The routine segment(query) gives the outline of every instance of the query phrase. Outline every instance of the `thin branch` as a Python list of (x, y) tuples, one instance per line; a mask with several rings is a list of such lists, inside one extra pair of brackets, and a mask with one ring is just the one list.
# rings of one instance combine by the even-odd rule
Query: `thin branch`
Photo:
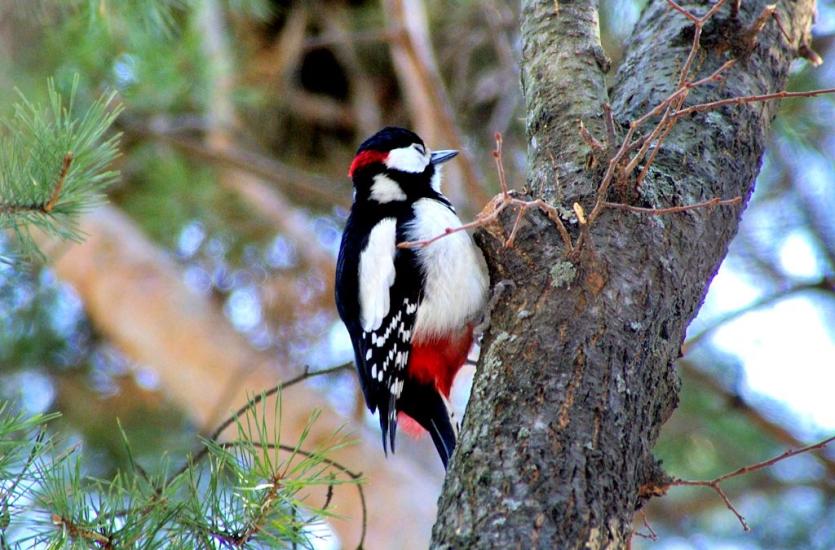
[(73, 152), (67, 152), (63, 158), (62, 165), (49, 199), (46, 202), (37, 204), (13, 204), (0, 202), (0, 214), (13, 214), (25, 212), (35, 212), (45, 214), (51, 213), (61, 196), (67, 175), (74, 159)]
[(638, 207), (622, 203), (618, 203), (603, 201), (603, 207), (630, 211), (636, 213), (654, 215), (664, 215), (683, 212), (698, 209), (719, 206), (727, 206), (740, 204), (742, 200), (741, 195), (730, 199), (723, 199), (715, 198), (695, 204), (662, 208), (650, 208)]
[(770, 459), (753, 464), (741, 467), (733, 471), (710, 480), (694, 480), (674, 479), (666, 486), (698, 486), (707, 487), (715, 491), (729, 510), (733, 512), (745, 531), (751, 531), (744, 517), (735, 507), (721, 487), (721, 483), (729, 479), (758, 471), (769, 467), (783, 460), (814, 450), (821, 449), (835, 440), (835, 435), (815, 443), (798, 449), (791, 449)]
[(424, 248), (447, 236), (458, 232), (485, 226), (495, 221), (508, 206), (517, 206), (519, 210), (509, 237), (505, 242), (506, 247), (511, 246), (514, 240), (524, 213), (531, 208), (537, 208), (544, 212), (557, 228), (567, 252), (573, 251), (574, 247), (568, 232), (554, 207), (539, 199), (527, 201), (513, 197), (508, 189), (502, 157), (502, 136), (498, 131), (495, 135), (496, 141), (496, 148), (493, 154), (495, 160), (501, 188), (501, 192), (492, 198), (476, 217), (474, 221), (455, 227), (448, 227), (440, 234), (428, 239), (402, 242), (397, 244), (397, 248), (404, 249)]
[(71, 520), (57, 514), (52, 514), (51, 518), (52, 524), (66, 530), (68, 535), (73, 539), (81, 539), (89, 542), (102, 549), (110, 550), (114, 548), (111, 538), (97, 532), (77, 525)]
[(835, 93), (835, 88), (821, 89), (803, 92), (792, 92), (784, 91), (767, 94), (736, 97), (724, 99), (692, 106), (674, 112), (671, 116), (676, 119), (698, 112), (713, 110), (726, 105), (735, 105), (789, 98), (804, 97), (814, 97), (820, 95)]
[[(314, 458), (331, 467), (345, 474), (353, 480), (358, 481), (362, 479), (362, 473), (353, 471), (338, 462), (313, 452), (285, 444), (263, 443), (252, 441), (232, 441), (219, 444), (225, 449), (246, 445), (252, 445), (263, 448), (270, 449), (278, 449), (287, 452), (301, 455), (308, 458)], [(361, 506), (362, 516), (362, 529), (359, 543), (357, 547), (359, 549), (363, 548), (367, 529), (367, 506), (362, 483), (356, 483)], [(329, 487), (329, 495), (332, 495), (332, 484)], [(331, 497), (329, 496), (326, 501), (329, 502)]]
[(691, 13), (673, 0), (667, 0), (668, 4), (675, 10), (690, 20), (694, 23), (698, 25), (700, 21), (698, 16)]
[[(359, 480), (363, 474), (351, 470), (334, 460), (320, 456), (315, 453), (291, 446), (278, 443), (262, 443), (251, 441), (246, 442), (242, 441), (218, 442), (220, 435), (240, 417), (260, 403), (266, 398), (310, 378), (336, 373), (353, 367), (353, 363), (348, 363), (334, 367), (313, 371), (308, 366), (298, 375), (252, 398), (219, 426), (209, 438), (223, 448), (231, 448), (245, 444), (250, 444), (264, 448), (277, 449), (295, 453), (307, 457), (314, 457), (326, 464), (344, 473), (354, 480)], [(367, 511), (364, 493), (361, 483), (356, 483), (362, 508), (362, 528), (360, 542), (357, 548), (362, 548), (366, 536), (367, 526)], [(180, 468), (173, 477), (180, 475), (207, 456), (209, 451), (209, 446), (203, 446), (192, 459)], [(213, 536), (225, 537), (225, 542), (239, 546), (256, 532), (252, 531), (244, 540), (237, 537), (227, 540), (228, 536), (222, 533), (212, 533)]]
[(51, 212), (58, 201), (61, 195), (65, 181), (73, 160), (73, 154), (71, 151), (66, 153), (63, 159), (61, 171), (49, 199), (43, 208), (43, 211), (47, 213)]
[(277, 500), (279, 490), (281, 486), (281, 478), (279, 474), (274, 474), (269, 481), (270, 485), (266, 492), (261, 499), (256, 512), (253, 517), (248, 520), (246, 526), (241, 533), (233, 537), (231, 541), (234, 546), (240, 548), (245, 546), (250, 540), (255, 535), (263, 528), (263, 523), (269, 512), (273, 507)]
[(508, 184), (507, 183), (505, 170), (503, 164), (503, 138), (501, 132), (496, 132), (494, 137), (496, 144), (496, 148), (493, 153), (493, 156), (495, 161), (500, 187), (503, 196), (505, 200), (509, 198)]
[[(304, 370), (297, 376), (279, 384), (255, 396), (218, 426), (209, 437), (210, 440), (216, 441), (224, 431), (236, 421), (240, 417), (263, 401), (265, 399), (283, 390), (310, 378), (331, 374), (352, 368), (354, 363), (347, 363), (335, 367), (313, 371), (310, 370), (309, 366), (305, 366)], [(204, 446), (192, 459), (193, 463), (199, 462), (208, 452), (208, 448)], [(186, 465), (178, 474), (185, 470)]]
[(498, 206), (487, 215), (483, 215), (486, 210), (496, 201), (496, 198), (501, 199), (501, 195), (497, 195), (480, 214), (478, 214), (474, 220), (460, 226), (447, 228), (440, 234), (428, 239), (415, 241), (407, 241), (396, 244), (399, 249), (407, 249), (424, 248), (432, 244), (445, 237), (458, 232), (481, 227), (497, 219), (500, 213), (516, 199), (509, 198), (507, 202), (500, 202)]
[(607, 135), (607, 147), (610, 151), (614, 150), (616, 138), (616, 130), (613, 112), (611, 106), (608, 102), (604, 102), (602, 107), (604, 114), (604, 119)]
[(633, 534), (642, 538), (648, 539), (654, 542), (658, 540), (658, 536), (647, 520), (646, 515), (644, 511), (640, 511), (639, 516), (644, 526), (648, 531), (647, 533), (643, 533), (637, 530), (633, 531)]
[(588, 130), (585, 126), (582, 120), (578, 120), (579, 126), (579, 131), (582, 139), (592, 150), (597, 151), (605, 150), (606, 146), (596, 139)]
[[(758, 410), (745, 400), (743, 396), (721, 384), (715, 377), (694, 365), (692, 361), (681, 359), (676, 364), (682, 370), (685, 380), (692, 380), (703, 387), (708, 391), (720, 397), (726, 403), (728, 412), (741, 414), (750, 423), (779, 443), (791, 447), (800, 447), (804, 444), (787, 428), (767, 418)], [(826, 482), (825, 486), (830, 492), (835, 490), (835, 461), (821, 452), (815, 452), (811, 454), (825, 467), (831, 481)]]
[[(314, 199), (318, 204), (330, 206), (337, 204), (344, 206), (351, 206), (347, 183), (343, 186), (332, 180), (300, 169), (259, 153), (229, 144), (221, 148), (210, 146), (197, 139), (163, 130), (131, 123), (120, 119), (122, 129), (126, 132), (140, 137), (160, 141), (194, 157), (249, 172), (267, 181), (273, 182), (308, 200)], [(333, 192), (344, 187), (345, 193)]]
[[(725, 62), (721, 66), (708, 76), (693, 82), (687, 82), (681, 78), (678, 90), (667, 99), (667, 107), (660, 121), (645, 140), (639, 151), (627, 165), (623, 174), (631, 174), (645, 155), (650, 146), (655, 142), (652, 153), (643, 168), (636, 181), (636, 187), (640, 185), (653, 162), (657, 153), (660, 149), (663, 142), (675, 125), (675, 120), (671, 118), (672, 113), (678, 110), (685, 100), (690, 90), (708, 83), (720, 81), (723, 73), (736, 63), (735, 58)], [(698, 43), (694, 42), (691, 48), (691, 53), (698, 50)]]

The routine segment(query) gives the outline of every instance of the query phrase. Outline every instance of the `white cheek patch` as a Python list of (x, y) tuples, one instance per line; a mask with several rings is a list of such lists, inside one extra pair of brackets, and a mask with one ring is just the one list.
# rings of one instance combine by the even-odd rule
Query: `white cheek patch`
[(360, 306), (361, 325), (364, 331), (369, 332), (378, 330), (389, 311), (390, 305), (390, 288), (394, 283), (396, 274), (394, 260), (397, 251), (396, 246), (396, 218), (385, 218), (375, 225), (370, 234), (368, 242), (360, 256), (359, 274)]
[(391, 150), (388, 154), (385, 163), (388, 168), (404, 172), (415, 173), (422, 173), (426, 168), (430, 160), (428, 154), (422, 154), (412, 146), (408, 146)]
[(376, 174), (371, 189), (370, 198), (380, 203), (386, 203), (394, 201), (403, 201), (407, 199), (407, 195), (403, 191), (399, 184), (395, 181), (383, 174)]

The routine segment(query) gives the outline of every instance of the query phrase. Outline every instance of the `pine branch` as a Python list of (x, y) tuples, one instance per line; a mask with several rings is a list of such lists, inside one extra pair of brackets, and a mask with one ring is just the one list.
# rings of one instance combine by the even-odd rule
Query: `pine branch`
[(32, 227), (37, 228), (52, 236), (77, 241), (81, 236), (76, 224), (79, 214), (104, 201), (103, 190), (119, 176), (108, 168), (118, 153), (119, 135), (105, 135), (122, 108), (114, 103), (115, 93), (106, 94), (93, 102), (87, 110), (79, 114), (75, 104), (79, 80), (76, 76), (67, 100), (57, 90), (52, 79), (48, 84), (48, 105), (33, 104), (21, 94), (11, 117), (0, 119), (0, 136), (4, 137), (0, 146), (0, 230), (9, 230), (16, 236), (18, 247), (24, 256), (36, 257), (41, 256), (30, 234)]

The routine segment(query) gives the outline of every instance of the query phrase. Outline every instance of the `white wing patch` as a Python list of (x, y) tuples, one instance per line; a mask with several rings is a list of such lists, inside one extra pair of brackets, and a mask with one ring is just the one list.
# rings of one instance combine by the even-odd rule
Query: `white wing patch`
[(395, 181), (383, 174), (376, 174), (374, 178), (371, 188), (370, 198), (380, 203), (386, 203), (394, 201), (403, 201), (407, 199), (407, 195), (403, 191), (399, 184)]
[(421, 153), (413, 146), (409, 146), (391, 150), (388, 154), (385, 163), (388, 168), (404, 172), (415, 173), (422, 173), (426, 168), (430, 160), (428, 152)]
[(394, 260), (397, 251), (396, 246), (396, 218), (385, 218), (374, 226), (370, 233), (367, 245), (361, 253), (359, 265), (360, 317), (362, 327), (365, 332), (371, 332), (379, 329), (390, 308), (390, 288), (394, 283), (396, 274)]

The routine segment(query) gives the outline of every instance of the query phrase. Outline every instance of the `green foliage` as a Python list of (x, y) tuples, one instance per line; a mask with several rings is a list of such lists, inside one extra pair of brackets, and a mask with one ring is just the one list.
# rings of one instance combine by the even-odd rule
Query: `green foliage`
[(48, 87), (48, 106), (33, 104), (24, 97), (14, 107), (13, 117), (0, 121), (3, 143), (0, 147), (0, 228), (13, 231), (23, 255), (33, 256), (39, 254), (29, 228), (36, 227), (50, 235), (72, 240), (81, 238), (76, 224), (78, 215), (103, 200), (103, 189), (117, 179), (117, 172), (108, 169), (118, 151), (118, 135), (104, 136), (121, 110), (114, 102), (115, 93), (104, 95), (97, 100), (81, 115), (75, 113), (75, 95), (78, 85), (77, 77), (66, 102), (50, 79)]
[(341, 433), (312, 451), (302, 450), (311, 426), (319, 414), (314, 413), (300, 439), (292, 445), (280, 444), (280, 398), (273, 409), (277, 428), (270, 430), (266, 406), (251, 407), (237, 423), (237, 436), (228, 444), (205, 440), (206, 450), (174, 473), (167, 458), (163, 458), (157, 474), (150, 474), (134, 460), (127, 437), (122, 433), (129, 466), (108, 479), (97, 479), (87, 475), (77, 447), (62, 448), (59, 443), (45, 435), (45, 424), (58, 415), (37, 415), (29, 418), (14, 412), (8, 403), (0, 404), (0, 512), (0, 548), (33, 546), (51, 548), (205, 548), (226, 547), (310, 545), (307, 528), (329, 514), (327, 500), (318, 508), (306, 500), (308, 488), (327, 486), (329, 494), (336, 485), (357, 483), (355, 476), (339, 477), (328, 455), (347, 443)]
[[(138, 221), (149, 236), (156, 241), (174, 249), (183, 226), (198, 219), (208, 234), (223, 239), (233, 252), (240, 252), (246, 244), (266, 241), (273, 233), (266, 230), (267, 226), (242, 203), (240, 196), (218, 184), (214, 169), (190, 161), (173, 151), (154, 145), (136, 147), (132, 152), (128, 166), (134, 173), (129, 187), (115, 194), (113, 200), (134, 219)], [(229, 231), (230, 225), (236, 231)]]

